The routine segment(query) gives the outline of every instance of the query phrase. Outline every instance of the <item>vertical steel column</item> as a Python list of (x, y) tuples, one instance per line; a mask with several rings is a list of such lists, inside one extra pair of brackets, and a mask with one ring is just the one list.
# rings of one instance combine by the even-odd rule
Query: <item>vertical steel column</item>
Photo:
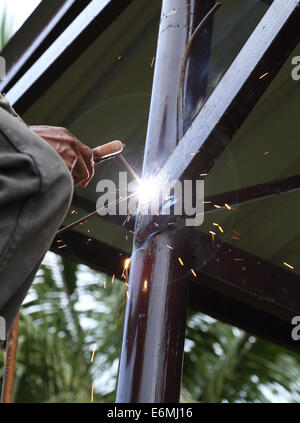
[[(188, 227), (181, 230), (169, 230), (150, 236), (142, 244), (137, 241), (140, 228), (136, 225), (137, 236), (135, 242), (130, 273), (129, 294), (125, 318), (122, 349), (119, 368), (116, 402), (178, 402), (180, 394), (187, 302), (189, 288), (186, 276), (190, 269), (189, 262), (191, 254), (191, 235)], [(187, 42), (193, 30), (198, 24), (212, 3), (212, 0), (163, 0), (150, 114), (149, 119), (143, 172), (143, 176), (156, 174), (169, 156), (177, 143), (177, 90), (181, 64)], [(179, 256), (183, 260), (184, 266), (178, 261)]]

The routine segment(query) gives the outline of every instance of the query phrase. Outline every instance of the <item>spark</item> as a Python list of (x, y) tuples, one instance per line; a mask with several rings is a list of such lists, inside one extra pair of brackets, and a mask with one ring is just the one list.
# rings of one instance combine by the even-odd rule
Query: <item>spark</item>
[(116, 200), (108, 204), (108, 205), (96, 210), (88, 215), (64, 227), (56, 232), (56, 236), (78, 225), (82, 225), (87, 222), (90, 218), (98, 214), (100, 214), (101, 211), (108, 210), (110, 206), (115, 205), (127, 200), (127, 199), (132, 198), (135, 194), (136, 196), (136, 192), (133, 193), (125, 197), (120, 200)]
[(260, 76), (259, 79), (262, 79), (270, 73), (268, 72), (266, 72), (266, 73)]
[(115, 274), (113, 274), (111, 282), (113, 285), (115, 278)]
[(222, 208), (222, 207), (218, 205), (214, 205), (214, 207), (218, 209)]
[(179, 257), (178, 256), (178, 260), (182, 267), (183, 265), (184, 267), (184, 264), (181, 258)]
[(103, 285), (104, 287), (104, 289), (106, 289), (106, 285), (107, 287), (106, 282), (105, 280)]
[(174, 225), (176, 223), (174, 222), (169, 222), (168, 225)]
[(233, 239), (240, 240), (240, 238), (235, 236), (232, 236)]
[(94, 349), (93, 349), (91, 358), (90, 362), (93, 363), (96, 350), (96, 346), (97, 347), (95, 343)]
[(91, 396), (91, 402), (95, 401), (94, 400), (94, 385), (92, 385)]
[(77, 212), (75, 208), (74, 210), (72, 210), (71, 214), (74, 215), (72, 214), (77, 214)]
[(197, 276), (196, 272), (192, 269), (191, 268), (191, 273), (195, 276), (193, 277), (197, 277)]
[(271, 153), (267, 151), (263, 153), (265, 154), (263, 155), (269, 155)]
[(122, 56), (120, 56), (122, 55), (118, 56), (117, 60), (119, 60), (117, 61), (121, 60)]
[(216, 226), (217, 226), (221, 233), (224, 233), (224, 231), (222, 227), (217, 223), (214, 222), (213, 225)]
[(143, 291), (147, 291), (148, 287), (148, 281), (146, 280), (145, 279), (143, 287)]
[(122, 272), (121, 278), (124, 278), (125, 280), (126, 285), (128, 286), (128, 282), (129, 274), (128, 270), (131, 262), (131, 260), (132, 259), (129, 258), (125, 259), (124, 267), (123, 274)]
[(131, 260), (132, 259), (128, 258), (126, 260), (125, 258), (125, 263), (124, 270), (128, 270)]
[(154, 224), (157, 228), (159, 225), (155, 222), (154, 223)]
[(215, 241), (215, 238), (214, 238), (216, 235), (216, 233), (212, 231), (209, 231), (209, 232), (212, 236), (212, 240)]
[(152, 68), (154, 64), (155, 60), (155, 55), (152, 59), (152, 61), (150, 67)]
[(293, 266), (284, 261), (283, 264), (293, 270), (295, 269)]
[(129, 300), (129, 293), (127, 289), (126, 293), (127, 297), (127, 300)]
[(199, 175), (201, 176), (199, 177), (207, 176), (207, 173), (203, 173)]
[(234, 233), (239, 236), (241, 236), (241, 234), (235, 230), (233, 230), (233, 234)]
[(166, 245), (168, 246), (166, 247), (172, 250), (173, 250), (173, 247), (169, 246), (171, 245)]
[(210, 204), (213, 202), (211, 201), (204, 201), (201, 203), (206, 204)]
[(59, 246), (58, 249), (61, 249), (67, 247), (67, 245), (61, 245), (63, 246)]
[(226, 203), (225, 202), (225, 207), (229, 210), (231, 210), (231, 207)]
[(129, 223), (130, 217), (129, 213), (122, 224), (122, 226), (123, 228), (128, 221)]
[(242, 258), (235, 258), (232, 260), (240, 262), (246, 260)]

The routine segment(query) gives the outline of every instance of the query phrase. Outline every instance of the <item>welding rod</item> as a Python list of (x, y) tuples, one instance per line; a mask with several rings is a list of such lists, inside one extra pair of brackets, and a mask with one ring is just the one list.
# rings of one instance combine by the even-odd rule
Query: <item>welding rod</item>
[(126, 167), (134, 178), (139, 182), (140, 180), (139, 176), (137, 175), (133, 169), (129, 164), (125, 158), (124, 158), (122, 154), (119, 154), (118, 156), (122, 162)]

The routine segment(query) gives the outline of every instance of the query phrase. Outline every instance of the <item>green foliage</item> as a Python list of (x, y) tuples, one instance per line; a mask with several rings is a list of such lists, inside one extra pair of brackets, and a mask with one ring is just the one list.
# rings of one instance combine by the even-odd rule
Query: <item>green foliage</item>
[(188, 398), (194, 398), (201, 402), (269, 402), (271, 398), (280, 401), (295, 402), (300, 400), (300, 354), (289, 352), (278, 346), (250, 335), (241, 330), (222, 323), (199, 313), (190, 313), (186, 336), (186, 348), (183, 377), (183, 395)]
[[(117, 280), (112, 285), (111, 278), (49, 253), (39, 272), (22, 309), (20, 323), (14, 401), (19, 402), (90, 402), (92, 385), (95, 385), (94, 401), (113, 401), (117, 369), (116, 364), (120, 351), (126, 290), (123, 283)], [(94, 360), (91, 364), (91, 355), (95, 348)], [(111, 368), (115, 361), (114, 372)]]
[[(27, 298), (21, 315), (14, 398), (15, 402), (90, 402), (92, 385), (94, 385), (94, 402), (113, 402), (122, 335), (123, 320), (126, 301), (126, 287), (123, 282), (116, 280), (112, 285), (111, 278), (76, 264), (49, 253), (39, 272)], [(222, 323), (200, 313), (189, 312), (186, 335), (185, 355), (181, 402), (267, 402), (271, 400), (298, 402), (300, 398), (300, 356), (270, 343), (254, 337), (238, 329)], [(93, 363), (90, 357), (95, 350)]]
[(7, 43), (11, 37), (13, 31), (12, 28), (12, 22), (8, 17), (8, 15), (5, 7), (2, 11), (0, 15), (0, 51), (2, 50)]

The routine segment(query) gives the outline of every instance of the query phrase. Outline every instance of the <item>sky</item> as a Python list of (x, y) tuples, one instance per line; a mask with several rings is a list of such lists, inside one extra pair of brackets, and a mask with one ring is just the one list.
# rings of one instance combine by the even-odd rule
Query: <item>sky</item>
[(6, 8), (10, 20), (11, 20), (13, 27), (14, 34), (22, 25), (42, 0), (0, 0), (0, 13)]

